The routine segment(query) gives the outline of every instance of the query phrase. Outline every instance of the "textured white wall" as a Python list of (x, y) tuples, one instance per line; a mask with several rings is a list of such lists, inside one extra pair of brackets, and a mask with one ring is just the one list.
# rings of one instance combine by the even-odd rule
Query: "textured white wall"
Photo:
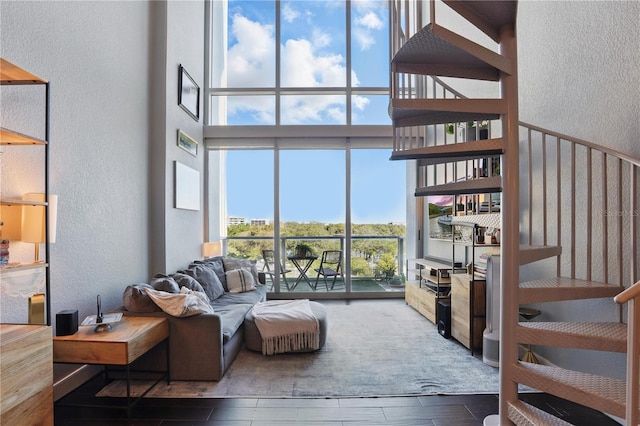
[[(0, 2), (1, 56), (51, 81), (51, 192), (59, 195), (57, 241), (52, 246), (51, 288), (52, 314), (64, 309), (78, 309), (80, 319), (95, 312), (95, 296), (101, 294), (105, 310), (120, 307), (123, 288), (132, 282), (146, 282), (156, 272), (172, 272), (200, 256), (203, 237), (203, 208), (198, 212), (174, 209), (173, 164), (177, 160), (201, 172), (201, 196), (204, 189), (202, 131), (203, 117), (196, 123), (177, 105), (178, 64), (183, 63), (202, 89), (204, 62), (204, 1), (117, 1), (103, 2), (81, 1), (39, 2)], [(2, 126), (20, 124), (21, 116), (40, 104), (36, 101), (25, 102), (10, 93), (2, 102)], [(37, 174), (29, 174), (28, 183), (14, 176), (18, 172), (3, 161), (2, 191), (19, 194), (38, 184)], [(27, 306), (25, 299), (16, 304), (15, 312), (3, 306), (13, 302), (3, 294), (0, 321), (25, 321)], [(177, 147), (177, 129), (182, 129), (200, 143), (198, 158)], [(29, 155), (13, 154), (23, 158), (25, 168), (32, 171), (35, 161)]]
[[(95, 312), (95, 296), (101, 293), (106, 309), (120, 305), (123, 286), (129, 282), (147, 280), (148, 262), (147, 248), (148, 234), (147, 221), (148, 153), (149, 147), (148, 126), (148, 6), (146, 2), (124, 2), (1, 2), (1, 56), (51, 81), (51, 169), (50, 176), (51, 192), (59, 195), (57, 241), (51, 247), (51, 281), (52, 319), (55, 323), (55, 313), (65, 309), (78, 309), (80, 318)], [(22, 321), (27, 310), (26, 300), (18, 300), (15, 304), (18, 308), (10, 315), (3, 309), (2, 321)], [(41, 98), (31, 104), (2, 102), (4, 107), (23, 114), (43, 103)], [(37, 166), (26, 163), (26, 172), (19, 180), (37, 178), (30, 170)], [(22, 189), (4, 186), (3, 191), (22, 193)]]
[[(166, 227), (165, 241), (166, 271), (171, 272), (187, 266), (189, 261), (202, 257), (202, 243), (204, 239), (204, 184), (205, 180), (204, 169), (203, 123), (204, 119), (202, 104), (204, 93), (204, 1), (169, 1), (167, 5), (166, 83), (167, 87), (166, 106), (166, 146), (167, 160), (165, 164), (165, 181), (168, 195), (165, 201)], [(198, 171), (200, 183), (200, 210), (196, 211), (178, 209), (174, 208), (174, 161), (178, 161)], [(179, 64), (183, 65), (190, 75), (200, 87), (200, 117), (198, 122), (191, 118), (178, 104), (178, 95), (177, 88)], [(197, 158), (177, 147), (177, 129), (181, 129), (199, 143)]]
[[(635, 157), (640, 158), (640, 129), (637, 124), (640, 120), (640, 105), (638, 89), (640, 85), (640, 3), (629, 1), (545, 1), (541, 2), (519, 2), (518, 21), (519, 100), (520, 120), (603, 145)], [(539, 348), (542, 355), (558, 365), (621, 377), (624, 373), (624, 361), (620, 355), (573, 350), (550, 350)], [(590, 320), (598, 320), (592, 316), (597, 313), (599, 320), (617, 321), (617, 312), (611, 300), (598, 300), (563, 303), (541, 304), (542, 320), (573, 321), (585, 320), (584, 312), (589, 312)], [(542, 263), (523, 268), (521, 275), (526, 279), (555, 272), (553, 263)], [(585, 215), (578, 215), (576, 229), (586, 229)], [(585, 205), (584, 195), (587, 191), (577, 191), (577, 206)], [(534, 191), (539, 194), (542, 188), (535, 186)], [(594, 273), (598, 276), (598, 264)]]
[(640, 127), (638, 123), (640, 119), (640, 32), (640, 1), (556, 1), (520, 2), (518, 11), (520, 117), (524, 122), (538, 123), (544, 127), (604, 145), (640, 158)]

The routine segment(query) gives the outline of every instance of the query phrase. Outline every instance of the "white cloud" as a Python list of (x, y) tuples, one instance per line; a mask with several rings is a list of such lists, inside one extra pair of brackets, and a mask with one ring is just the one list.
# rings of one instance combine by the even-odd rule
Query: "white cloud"
[(303, 95), (301, 96), (284, 96), (281, 101), (282, 109), (282, 124), (297, 124), (322, 123), (333, 124), (345, 124), (345, 104), (346, 100), (344, 96), (334, 95)]
[(300, 16), (300, 13), (292, 8), (290, 3), (286, 3), (282, 8), (282, 15), (285, 21), (285, 22), (290, 23), (292, 22)]
[(369, 11), (363, 16), (355, 19), (356, 25), (362, 26), (366, 28), (371, 29), (379, 30), (384, 28), (384, 24), (377, 14), (371, 11)]
[(365, 109), (370, 103), (370, 100), (366, 97), (359, 95), (354, 95), (352, 98), (352, 102), (355, 108), (361, 111)]
[(252, 97), (236, 96), (227, 97), (227, 108), (228, 112), (231, 116), (242, 113), (249, 113), (256, 124), (275, 124), (275, 115), (273, 97), (263, 96)]
[[(229, 87), (275, 87), (275, 39), (274, 28), (270, 25), (265, 25), (238, 14), (233, 17), (231, 31), (237, 41), (228, 51), (227, 76)], [(311, 41), (303, 38), (285, 40), (281, 48), (282, 62), (281, 71), (282, 87), (345, 87), (347, 72), (345, 58), (340, 54), (331, 52), (325, 53), (332, 40), (332, 34), (314, 29)], [(344, 95), (310, 95), (308, 96), (286, 96), (282, 98), (282, 124), (320, 123), (345, 124), (346, 99)], [(257, 123), (269, 124), (274, 122), (274, 108), (273, 97), (230, 97), (228, 101), (228, 112), (232, 114), (237, 113), (250, 114)], [(358, 108), (364, 108), (369, 99), (354, 96), (354, 105)], [(358, 86), (359, 81), (355, 72), (351, 71), (352, 86)], [(292, 8), (288, 13), (290, 18), (294, 20)]]
[(340, 86), (344, 87), (346, 83), (346, 68), (344, 65), (344, 58), (338, 54), (331, 54), (320, 56), (316, 55), (315, 48), (309, 40), (301, 39), (295, 40), (289, 39), (282, 48), (282, 66), (281, 70), (282, 82), (283, 87), (323, 87)]
[(359, 47), (362, 51), (368, 50), (369, 48), (375, 44), (375, 39), (369, 30), (356, 27), (352, 31), (356, 42)]
[(384, 20), (380, 17), (386, 15), (385, 2), (378, 1), (366, 0), (364, 1), (354, 1), (355, 9), (352, 31), (357, 44), (362, 51), (370, 49), (375, 43), (374, 31), (385, 30), (385, 25)]
[(241, 15), (234, 15), (232, 26), (232, 32), (237, 40), (236, 44), (229, 49), (227, 58), (228, 62), (228, 83), (230, 87), (250, 87), (271, 86), (275, 85), (275, 43), (273, 33), (273, 26), (265, 25), (252, 21)]
[(325, 47), (330, 45), (332, 40), (331, 35), (316, 28), (313, 29), (312, 36), (314, 47), (318, 48)]

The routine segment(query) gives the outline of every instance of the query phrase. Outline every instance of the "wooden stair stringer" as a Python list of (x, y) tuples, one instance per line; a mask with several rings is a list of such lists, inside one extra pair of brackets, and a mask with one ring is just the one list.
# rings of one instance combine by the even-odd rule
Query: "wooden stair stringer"
[(519, 362), (511, 368), (513, 372), (512, 380), (516, 383), (523, 384), (530, 387), (591, 408), (623, 418), (625, 417), (626, 394), (626, 383), (622, 380), (550, 366)]
[(538, 321), (534, 322), (520, 322), (515, 333), (519, 343), (558, 347), (626, 353), (627, 349), (627, 324), (619, 322), (551, 322)]
[(518, 300), (519, 304), (526, 304), (547, 302), (562, 301), (613, 297), (619, 293), (621, 289), (618, 285), (608, 284), (599, 282), (559, 277), (550, 277), (547, 278), (520, 283), (518, 294)]
[(574, 426), (555, 416), (529, 404), (520, 400), (513, 402), (509, 402), (508, 407), (508, 418), (519, 426)]
[(445, 163), (497, 156), (503, 154), (503, 141), (500, 137), (495, 139), (487, 139), (475, 141), (445, 144), (426, 147), (395, 151), (391, 155), (391, 160), (404, 160), (419, 159), (421, 165), (441, 164)]
[(512, 24), (516, 22), (517, 5), (517, 1), (502, 1), (498, 2), (494, 1), (487, 2), (474, 0), (444, 0), (442, 1), (473, 25), (491, 38), (496, 42), (500, 42), (500, 28), (507, 24)]

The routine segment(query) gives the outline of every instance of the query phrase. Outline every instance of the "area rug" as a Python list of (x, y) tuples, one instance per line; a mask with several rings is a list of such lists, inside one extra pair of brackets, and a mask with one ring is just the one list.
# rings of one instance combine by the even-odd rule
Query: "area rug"
[[(439, 335), (435, 326), (400, 299), (363, 301), (322, 301), (328, 312), (328, 335), (326, 345), (319, 352), (300, 354), (283, 354), (269, 356), (243, 349), (220, 382), (175, 381), (168, 385), (164, 382), (158, 383), (146, 397), (167, 398), (217, 398), (240, 397), (256, 398), (317, 397), (367, 397), (440, 394), (499, 393), (499, 370), (485, 364), (454, 339), (446, 339)], [(115, 381), (100, 391), (97, 396), (124, 396), (126, 391), (123, 381)], [(144, 387), (145, 383), (136, 382), (132, 389), (135, 395), (139, 384)]]

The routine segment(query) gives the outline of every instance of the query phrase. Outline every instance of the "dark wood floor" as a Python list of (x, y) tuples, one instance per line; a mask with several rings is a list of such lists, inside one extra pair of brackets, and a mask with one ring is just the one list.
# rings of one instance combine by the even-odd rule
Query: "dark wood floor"
[[(498, 413), (498, 399), (496, 395), (451, 395), (447, 396), (414, 396), (381, 398), (247, 399), (162, 399), (144, 398), (133, 408), (130, 422), (124, 410), (106, 408), (74, 407), (55, 404), (55, 426), (144, 425), (161, 425), (270, 426), (304, 425), (317, 426), (372, 426), (381, 425), (404, 426), (480, 426), (487, 415)], [(601, 413), (546, 394), (522, 394), (522, 399), (575, 425), (584, 426), (599, 425), (606, 426), (618, 424)], [(77, 389), (59, 402), (69, 403), (118, 405), (124, 403), (122, 398), (94, 398), (95, 393), (105, 384), (100, 376)]]

